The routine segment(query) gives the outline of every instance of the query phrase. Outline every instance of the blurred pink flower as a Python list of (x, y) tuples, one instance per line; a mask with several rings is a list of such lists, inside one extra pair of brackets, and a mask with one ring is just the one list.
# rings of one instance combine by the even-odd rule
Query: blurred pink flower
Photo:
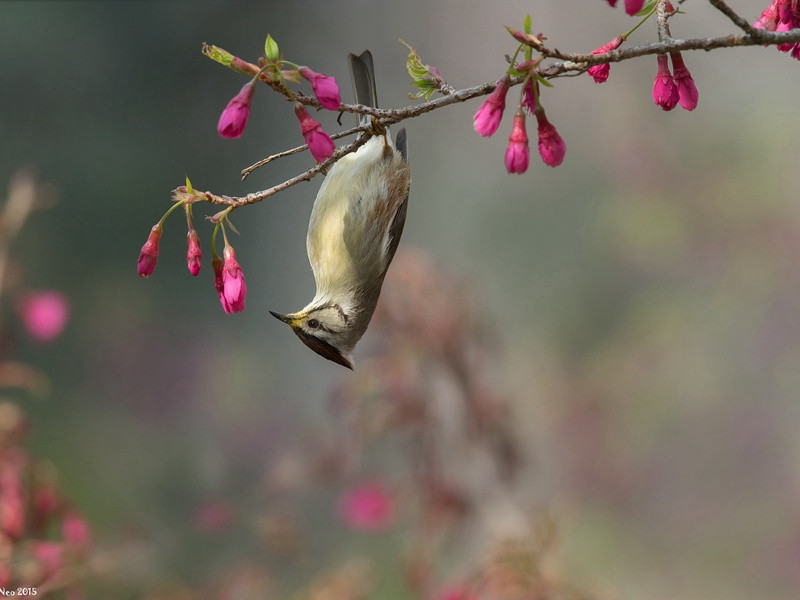
[(60, 292), (48, 290), (29, 293), (25, 295), (19, 304), (18, 309), (22, 322), (29, 335), (38, 341), (47, 342), (55, 340), (62, 332), (68, 320), (70, 311), (69, 301), (65, 295)]
[(64, 565), (63, 554), (63, 547), (60, 543), (49, 541), (36, 541), (32, 543), (31, 550), (32, 556), (39, 562), (43, 569), (45, 580), (51, 577)]
[(642, 8), (645, 0), (625, 0), (625, 10), (628, 15), (634, 15), (639, 12)]
[(229, 504), (222, 502), (210, 502), (199, 507), (194, 513), (192, 520), (194, 526), (197, 530), (210, 533), (221, 532), (228, 528), (232, 522), (233, 518), (233, 512)]
[(379, 480), (356, 485), (345, 492), (340, 498), (338, 504), (338, 513), (351, 528), (364, 531), (379, 531), (387, 529), (394, 522), (395, 512), (395, 503), (393, 498)]
[(91, 540), (91, 535), (88, 525), (83, 517), (75, 511), (71, 510), (64, 515), (61, 526), (63, 540), (75, 547), (84, 550), (89, 547)]
[(299, 69), (300, 75), (311, 83), (313, 92), (317, 99), (323, 107), (329, 110), (334, 110), (338, 109), (341, 103), (339, 88), (335, 78), (315, 72), (309, 68), (304, 66)]
[(256, 80), (252, 80), (243, 86), (238, 94), (230, 100), (226, 107), (221, 114), (219, 119), (217, 128), (219, 135), (225, 138), (240, 138), (243, 132), (250, 114), (250, 105), (255, 89)]

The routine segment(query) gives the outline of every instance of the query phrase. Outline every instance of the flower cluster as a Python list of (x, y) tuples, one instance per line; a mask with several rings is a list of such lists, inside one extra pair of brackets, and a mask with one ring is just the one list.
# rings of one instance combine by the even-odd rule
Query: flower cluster
[(507, 73), (497, 82), (493, 91), (485, 100), (473, 117), (474, 130), (481, 136), (488, 137), (496, 132), (501, 122), (506, 103), (506, 97), (512, 83), (511, 75), (524, 75), (524, 81), (518, 107), (513, 117), (512, 127), (504, 157), (505, 166), (508, 172), (519, 174), (524, 173), (529, 165), (529, 142), (526, 131), (526, 112), (534, 115), (537, 120), (539, 153), (544, 163), (552, 167), (560, 165), (565, 157), (566, 145), (556, 129), (548, 120), (540, 100), (539, 82), (541, 77), (534, 71), (540, 61), (531, 59), (531, 48), (541, 43), (540, 39), (530, 34), (530, 22), (526, 18), (525, 33), (507, 27), (510, 34), (520, 42), (518, 53), (524, 48), (527, 60), (518, 65), (512, 65)]
[[(754, 28), (778, 32), (788, 31), (800, 27), (800, 3), (795, 0), (773, 0), (767, 8), (762, 13), (760, 17), (754, 24)], [(800, 60), (800, 43), (777, 44), (777, 49), (784, 53), (789, 52), (793, 58)]]
[(681, 107), (688, 111), (692, 111), (697, 107), (699, 95), (692, 77), (682, 58), (680, 52), (672, 52), (670, 56), (674, 73), (670, 72), (666, 55), (658, 55), (657, 60), (658, 67), (653, 86), (653, 101), (665, 111), (673, 110), (680, 102)]
[[(320, 106), (328, 110), (337, 110), (341, 104), (338, 84), (334, 78), (314, 71), (306, 66), (299, 66), (281, 58), (276, 43), (269, 35), (265, 47), (266, 59), (263, 66), (248, 83), (244, 85), (238, 94), (231, 99), (220, 116), (217, 127), (218, 133), (224, 138), (238, 138), (242, 135), (249, 117), (256, 83), (264, 77), (268, 81), (279, 82), (281, 91), (294, 102), (295, 112), (300, 122), (301, 132), (312, 155), (317, 162), (321, 162), (332, 156), (335, 149), (332, 139), (322, 128), (319, 122), (313, 119), (288, 85), (287, 79), (294, 78), (298, 75), (310, 82), (314, 94)], [(289, 67), (294, 70), (287, 72), (281, 71), (282, 67)]]

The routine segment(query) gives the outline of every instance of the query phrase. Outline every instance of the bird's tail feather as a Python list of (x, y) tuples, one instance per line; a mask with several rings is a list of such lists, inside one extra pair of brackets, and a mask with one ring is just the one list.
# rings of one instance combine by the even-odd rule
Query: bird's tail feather
[[(374, 69), (372, 53), (368, 50), (366, 50), (359, 55), (349, 54), (348, 59), (357, 103), (367, 106), (373, 107), (377, 107), (377, 96)], [(369, 117), (361, 116), (361, 123), (369, 121)]]

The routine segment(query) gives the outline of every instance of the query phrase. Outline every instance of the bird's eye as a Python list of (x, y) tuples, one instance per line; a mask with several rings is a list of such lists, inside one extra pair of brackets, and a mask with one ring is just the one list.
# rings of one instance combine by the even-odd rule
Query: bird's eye
[(317, 329), (320, 327), (320, 323), (317, 319), (313, 318), (308, 320), (308, 326), (312, 329)]

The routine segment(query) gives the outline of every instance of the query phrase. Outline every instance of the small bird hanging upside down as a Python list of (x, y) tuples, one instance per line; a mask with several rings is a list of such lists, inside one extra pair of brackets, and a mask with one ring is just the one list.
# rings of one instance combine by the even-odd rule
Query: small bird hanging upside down
[[(365, 332), (375, 310), (385, 275), (397, 248), (405, 223), (410, 181), (405, 129), (400, 129), (394, 144), (386, 131), (375, 131), (372, 138), (355, 152), (345, 156), (332, 166), (319, 190), (311, 214), (307, 238), (307, 250), (316, 283), (316, 295), (301, 311), (285, 314), (270, 311), (272, 315), (289, 325), (302, 342), (325, 358), (353, 370), (352, 351)], [(350, 54), (348, 58), (358, 104), (377, 108), (373, 60), (370, 52), (366, 51), (359, 55)], [(361, 124), (370, 122), (370, 117), (364, 115)]]

